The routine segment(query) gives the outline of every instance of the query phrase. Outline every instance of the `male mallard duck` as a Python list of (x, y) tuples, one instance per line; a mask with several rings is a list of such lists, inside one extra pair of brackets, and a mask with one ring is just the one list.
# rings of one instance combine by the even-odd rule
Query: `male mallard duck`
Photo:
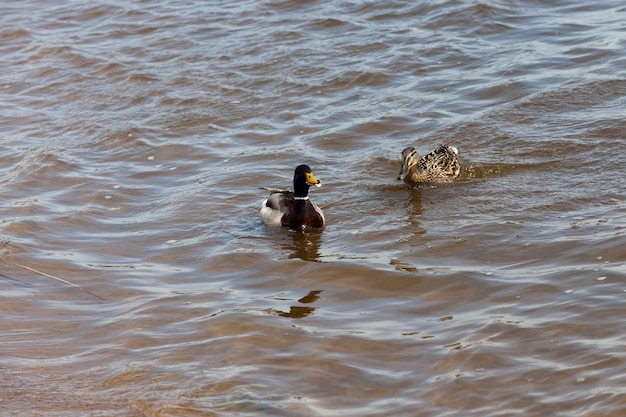
[(460, 166), (458, 160), (458, 151), (454, 146), (440, 145), (439, 147), (421, 158), (414, 147), (407, 147), (402, 152), (402, 166), (397, 179), (409, 183), (436, 182), (449, 182), (460, 176)]
[(266, 223), (272, 225), (280, 225), (295, 229), (303, 230), (314, 228), (323, 228), (325, 221), (324, 215), (321, 210), (308, 196), (309, 186), (321, 187), (321, 181), (316, 178), (308, 165), (299, 165), (295, 170), (293, 182), (294, 191), (265, 188), (271, 192), (270, 195), (262, 204), (260, 215), (262, 220)]

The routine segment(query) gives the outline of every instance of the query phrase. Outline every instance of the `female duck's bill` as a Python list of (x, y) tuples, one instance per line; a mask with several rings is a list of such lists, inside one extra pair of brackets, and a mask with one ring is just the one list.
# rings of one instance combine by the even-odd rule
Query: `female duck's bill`
[(321, 181), (316, 178), (309, 166), (305, 165), (300, 165), (295, 169), (293, 181), (293, 191), (278, 189), (268, 189), (270, 193), (269, 197), (263, 202), (260, 212), (261, 219), (267, 224), (283, 226), (298, 230), (321, 229), (325, 223), (325, 219), (321, 210), (308, 196), (309, 187), (313, 186), (317, 187), (321, 187)]
[(397, 179), (409, 183), (438, 182), (449, 182), (459, 177), (460, 173), (460, 165), (458, 159), (458, 149), (452, 146), (442, 145), (421, 158), (413, 146), (405, 148), (402, 152), (402, 165)]

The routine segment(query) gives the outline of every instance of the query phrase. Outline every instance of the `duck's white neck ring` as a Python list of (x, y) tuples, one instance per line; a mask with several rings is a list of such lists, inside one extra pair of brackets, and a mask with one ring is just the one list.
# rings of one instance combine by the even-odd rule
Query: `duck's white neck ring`
[(303, 196), (305, 197), (294, 197), (294, 200), (307, 200), (310, 198), (307, 196)]

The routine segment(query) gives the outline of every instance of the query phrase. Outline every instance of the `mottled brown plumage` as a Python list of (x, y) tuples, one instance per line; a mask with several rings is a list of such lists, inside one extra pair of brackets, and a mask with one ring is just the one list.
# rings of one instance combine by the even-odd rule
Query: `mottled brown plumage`
[(406, 147), (402, 152), (402, 166), (398, 176), (398, 180), (402, 180), (407, 183), (439, 182), (450, 182), (460, 176), (460, 165), (458, 159), (458, 150), (452, 146), (442, 145), (421, 158), (414, 147)]

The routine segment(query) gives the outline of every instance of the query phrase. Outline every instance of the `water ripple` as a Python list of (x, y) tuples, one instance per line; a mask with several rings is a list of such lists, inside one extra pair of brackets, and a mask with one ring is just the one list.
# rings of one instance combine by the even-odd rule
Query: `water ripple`
[[(624, 7), (614, 2), (593, 4), (520, 0), (471, 2), (271, 1), (133, 3), (28, 1), (0, 5), (1, 96), (0, 167), (3, 201), (0, 223), (3, 369), (1, 405), (5, 414), (140, 416), (146, 415), (458, 416), (509, 415), (622, 415), (625, 401), (623, 300), (626, 293), (623, 149), (625, 83), (623, 36)], [(264, 226), (257, 215), (267, 192), (258, 187), (290, 187), (295, 165), (307, 162), (325, 185), (309, 195), (324, 211), (329, 224), (322, 232), (302, 233)], [(410, 187), (396, 180), (402, 148), (411, 145), (423, 154), (442, 142), (458, 147), (463, 171), (459, 182)]]

